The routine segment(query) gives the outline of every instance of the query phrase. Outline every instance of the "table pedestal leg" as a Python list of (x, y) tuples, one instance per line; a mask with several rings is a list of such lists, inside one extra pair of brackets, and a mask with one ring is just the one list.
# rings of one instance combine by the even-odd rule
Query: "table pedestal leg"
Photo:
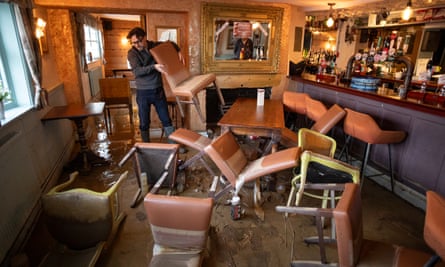
[(71, 161), (68, 166), (71, 169), (77, 169), (81, 175), (87, 175), (91, 170), (91, 166), (97, 166), (109, 164), (106, 160), (98, 156), (91, 151), (88, 147), (84, 129), (83, 124), (84, 117), (82, 118), (77, 118), (73, 120), (75, 124), (80, 146), (80, 151), (76, 158)]

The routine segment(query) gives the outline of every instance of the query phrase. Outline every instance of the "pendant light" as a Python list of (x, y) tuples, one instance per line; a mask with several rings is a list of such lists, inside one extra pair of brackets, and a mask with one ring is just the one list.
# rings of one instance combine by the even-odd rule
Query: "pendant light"
[(333, 11), (332, 7), (336, 4), (334, 3), (328, 3), (328, 4), (330, 7), (330, 12), (328, 20), (326, 22), (326, 26), (330, 28), (331, 27), (334, 25)]
[(408, 21), (409, 20), (411, 16), (413, 11), (412, 10), (412, 4), (411, 0), (408, 0), (406, 8), (403, 10), (402, 15), (402, 19), (406, 21)]

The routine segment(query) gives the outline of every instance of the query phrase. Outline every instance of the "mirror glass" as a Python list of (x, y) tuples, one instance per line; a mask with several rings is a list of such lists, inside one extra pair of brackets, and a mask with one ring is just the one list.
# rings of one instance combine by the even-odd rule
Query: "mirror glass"
[(218, 3), (202, 3), (202, 52), (201, 57), (203, 72), (246, 72), (266, 72), (273, 73), (278, 71), (281, 28), (281, 20), (283, 13), (283, 8), (264, 6), (254, 6), (256, 7), (241, 5), (230, 5)]
[(215, 47), (214, 60), (255, 60), (259, 61), (263, 60), (267, 60), (268, 56), (269, 40), (269, 33), (270, 35), (269, 26), (270, 22), (264, 21), (237, 21), (222, 19), (216, 19), (215, 24), (216, 31), (215, 36)]

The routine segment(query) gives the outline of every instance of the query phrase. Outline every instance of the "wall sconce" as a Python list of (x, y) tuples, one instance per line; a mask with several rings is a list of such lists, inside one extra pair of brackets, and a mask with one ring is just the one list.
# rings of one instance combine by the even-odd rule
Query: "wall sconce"
[(45, 33), (46, 21), (40, 18), (37, 18), (36, 24), (35, 27), (35, 35), (38, 40), (40, 48), (40, 53), (43, 54), (44, 52), (48, 52), (48, 47), (47, 40), (45, 36)]
[(329, 27), (329, 28), (333, 26), (335, 21), (334, 20), (333, 15), (333, 11), (332, 7), (336, 4), (334, 3), (328, 3), (328, 4), (330, 7), (330, 12), (328, 20), (326, 22), (327, 27)]
[(412, 4), (411, 0), (408, 0), (406, 8), (403, 10), (402, 15), (402, 19), (406, 21), (408, 21), (409, 20), (411, 16), (413, 11), (412, 10)]
[(36, 22), (36, 27), (35, 34), (37, 39), (39, 39), (45, 35), (46, 20), (45, 22), (42, 18), (38, 18)]

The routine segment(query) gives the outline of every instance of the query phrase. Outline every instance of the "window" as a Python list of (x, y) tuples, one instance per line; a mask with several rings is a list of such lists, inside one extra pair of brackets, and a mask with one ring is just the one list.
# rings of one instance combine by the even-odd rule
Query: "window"
[(2, 90), (9, 92), (9, 97), (7, 101), (5, 101), (6, 119), (8, 121), (24, 112), (32, 107), (32, 98), (30, 76), (27, 70), (22, 46), (15, 21), (15, 17), (12, 5), (7, 3), (0, 3), (0, 78)]
[(98, 60), (101, 58), (101, 35), (100, 31), (88, 25), (84, 24), (85, 42), (86, 63), (88, 64)]

